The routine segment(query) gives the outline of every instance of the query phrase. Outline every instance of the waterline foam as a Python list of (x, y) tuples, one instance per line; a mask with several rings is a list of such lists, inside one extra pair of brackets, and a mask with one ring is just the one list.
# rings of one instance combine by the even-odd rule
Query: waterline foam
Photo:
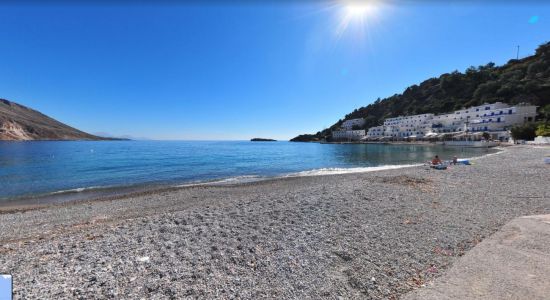
[(289, 174), (284, 176), (285, 177), (315, 176), (332, 175), (341, 174), (360, 173), (378, 171), (396, 169), (421, 166), (424, 164), (406, 164), (402, 165), (389, 165), (370, 167), (341, 168), (324, 168), (305, 171), (298, 172)]

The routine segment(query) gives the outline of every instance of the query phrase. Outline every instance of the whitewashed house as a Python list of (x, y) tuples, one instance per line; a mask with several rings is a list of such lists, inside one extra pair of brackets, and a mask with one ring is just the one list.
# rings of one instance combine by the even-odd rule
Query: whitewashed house
[(487, 104), (471, 107), (440, 115), (426, 114), (389, 118), (384, 121), (383, 125), (370, 128), (365, 136), (370, 139), (374, 139), (382, 137), (387, 137), (403, 139), (406, 138), (421, 138), (427, 135), (431, 136), (445, 134), (469, 133), (484, 132), (489, 132), (493, 138), (502, 140), (507, 139), (509, 135), (508, 131), (511, 127), (533, 121), (536, 116), (536, 106), (528, 105), (518, 105), (512, 106), (499, 102), (491, 104)]
[(366, 134), (365, 135), (365, 130), (339, 130), (335, 131), (332, 131), (332, 138), (333, 140), (342, 141), (357, 141), (362, 139)]
[(356, 126), (361, 127), (365, 125), (365, 120), (362, 118), (356, 118), (358, 119), (353, 119), (347, 120), (342, 123), (341, 128), (345, 129), (346, 130), (353, 130), (353, 127)]

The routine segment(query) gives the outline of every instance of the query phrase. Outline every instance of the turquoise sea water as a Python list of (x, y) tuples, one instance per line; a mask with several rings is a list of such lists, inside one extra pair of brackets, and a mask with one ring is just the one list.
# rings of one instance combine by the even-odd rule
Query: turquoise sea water
[(362, 144), (332, 144), (272, 142), (226, 141), (104, 141), (98, 142), (77, 141), (73, 142), (0, 142), (0, 202), (5, 204), (20, 198), (41, 196), (58, 197), (65, 194), (80, 194), (90, 191), (114, 190), (123, 187), (168, 186), (210, 181), (235, 182), (280, 176), (309, 175), (346, 172), (362, 168), (409, 164), (423, 162), (438, 154), (444, 159), (449, 159), (455, 154), (461, 157), (471, 157), (486, 154), (487, 149), (457, 148), (446, 148), (439, 146)]

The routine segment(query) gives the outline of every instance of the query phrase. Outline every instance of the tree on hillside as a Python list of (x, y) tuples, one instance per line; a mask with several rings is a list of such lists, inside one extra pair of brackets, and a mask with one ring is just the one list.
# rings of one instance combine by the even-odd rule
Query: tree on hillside
[(541, 123), (537, 128), (535, 134), (536, 132), (536, 136), (540, 136), (549, 137), (550, 135), (550, 123)]
[(369, 105), (356, 109), (330, 127), (318, 134), (306, 136), (318, 139), (328, 136), (346, 120), (357, 118), (365, 118), (365, 128), (381, 125), (385, 118), (426, 113), (440, 114), (463, 108), (499, 101), (513, 105), (524, 102), (539, 106), (539, 118), (549, 119), (548, 115), (550, 108), (542, 108), (550, 105), (550, 42), (538, 47), (535, 55), (518, 60), (513, 60), (502, 66), (496, 66), (492, 63), (476, 67), (470, 67), (462, 73), (457, 71), (443, 74), (437, 78), (430, 78), (418, 84), (412, 85), (404, 90), (402, 94), (396, 94), (384, 99), (379, 98)]
[(539, 110), (539, 114), (541, 118), (544, 122), (550, 123), (550, 104), (549, 104), (542, 107)]
[(534, 123), (527, 123), (522, 126), (516, 126), (511, 129), (511, 134), (513, 139), (518, 140), (532, 140), (536, 137), (536, 133), (535, 132), (537, 128), (536, 124)]

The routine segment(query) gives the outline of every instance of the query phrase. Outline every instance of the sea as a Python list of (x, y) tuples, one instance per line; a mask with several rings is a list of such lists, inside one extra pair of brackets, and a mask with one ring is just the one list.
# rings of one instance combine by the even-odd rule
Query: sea
[(43, 203), (90, 199), (158, 188), (211, 184), (232, 184), (279, 177), (320, 175), (370, 171), (411, 166), (423, 163), (436, 155), (449, 161), (455, 155), (461, 158), (470, 158), (497, 151), (489, 149), (417, 145), (296, 143), (283, 141), (271, 142), (227, 141), (44, 141), (0, 142), (0, 205), (11, 205), (23, 203)]

